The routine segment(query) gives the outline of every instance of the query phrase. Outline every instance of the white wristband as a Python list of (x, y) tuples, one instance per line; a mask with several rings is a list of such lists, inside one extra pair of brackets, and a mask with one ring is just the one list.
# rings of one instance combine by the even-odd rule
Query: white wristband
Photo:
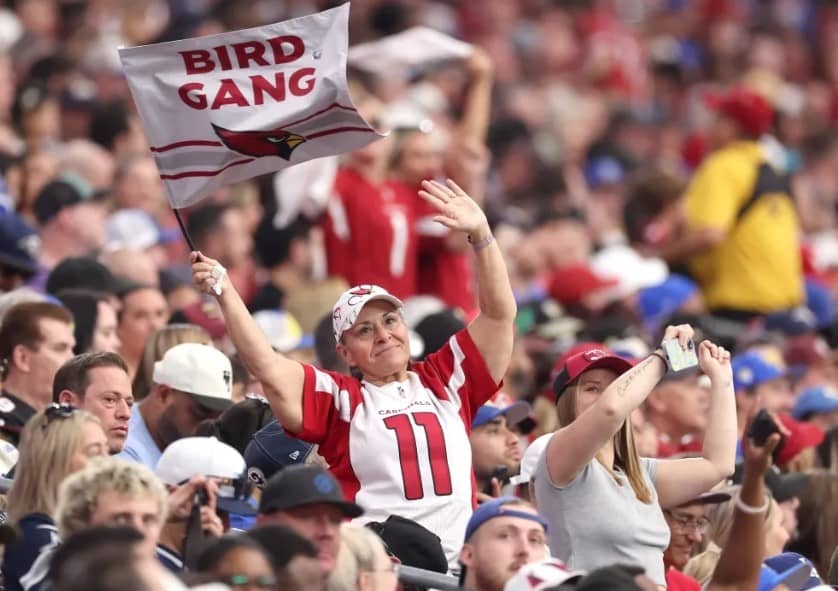
[(770, 499), (766, 494), (766, 500), (764, 505), (760, 507), (754, 507), (749, 505), (742, 501), (741, 496), (737, 494), (734, 501), (735, 503), (735, 507), (744, 513), (752, 515), (760, 514), (766, 512), (770, 505)]

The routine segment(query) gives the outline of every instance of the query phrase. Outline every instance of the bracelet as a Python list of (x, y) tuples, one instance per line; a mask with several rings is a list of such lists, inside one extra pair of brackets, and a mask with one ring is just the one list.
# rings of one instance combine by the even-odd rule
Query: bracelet
[(746, 504), (741, 498), (740, 494), (736, 494), (734, 499), (735, 507), (744, 513), (752, 515), (755, 515), (763, 513), (768, 510), (770, 504), (770, 500), (766, 494), (766, 500), (764, 505), (760, 507), (756, 507)]
[(483, 249), (489, 246), (494, 240), (493, 234), (489, 233), (486, 237), (478, 242), (473, 242), (471, 235), (467, 235), (468, 242), (471, 244), (474, 251), (478, 251)]
[(656, 350), (656, 351), (652, 352), (650, 356), (650, 357), (653, 356), (657, 357), (662, 360), (667, 371), (669, 371), (669, 364), (665, 356), (661, 353)]

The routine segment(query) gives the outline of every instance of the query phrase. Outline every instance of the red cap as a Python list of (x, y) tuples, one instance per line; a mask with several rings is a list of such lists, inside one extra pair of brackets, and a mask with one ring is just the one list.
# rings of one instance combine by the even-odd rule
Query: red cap
[(595, 348), (570, 356), (566, 361), (554, 381), (553, 389), (557, 401), (567, 386), (573, 383), (584, 372), (594, 369), (607, 369), (615, 372), (619, 375), (634, 367), (632, 363), (615, 355), (606, 349)]
[(586, 296), (601, 289), (613, 287), (619, 282), (614, 279), (605, 279), (596, 274), (588, 265), (582, 264), (557, 269), (554, 273), (550, 282), (549, 291), (551, 297), (559, 303), (564, 305), (578, 303)]
[(743, 88), (736, 88), (724, 95), (710, 94), (705, 96), (705, 102), (708, 107), (731, 118), (737, 122), (745, 132), (754, 137), (759, 137), (770, 130), (773, 122), (773, 111), (767, 100), (762, 96), (750, 90)]
[(812, 423), (798, 421), (786, 415), (779, 415), (780, 420), (790, 433), (785, 442), (777, 457), (776, 462), (777, 466), (782, 466), (789, 462), (806, 449), (818, 446), (825, 439), (825, 432)]

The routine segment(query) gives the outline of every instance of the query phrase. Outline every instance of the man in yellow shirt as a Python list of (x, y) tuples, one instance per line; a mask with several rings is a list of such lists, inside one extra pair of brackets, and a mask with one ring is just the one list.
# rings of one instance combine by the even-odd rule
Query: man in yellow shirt
[(799, 224), (790, 192), (788, 175), (761, 138), (770, 130), (773, 117), (772, 109), (762, 96), (745, 89), (736, 89), (723, 96), (711, 98), (708, 103), (717, 113), (710, 137), (712, 151), (696, 172), (688, 188), (685, 202), (686, 230), (682, 243), (690, 271), (701, 286), (709, 308), (716, 314), (743, 320), (762, 314), (790, 309), (802, 303), (804, 296), (802, 268), (798, 242)]

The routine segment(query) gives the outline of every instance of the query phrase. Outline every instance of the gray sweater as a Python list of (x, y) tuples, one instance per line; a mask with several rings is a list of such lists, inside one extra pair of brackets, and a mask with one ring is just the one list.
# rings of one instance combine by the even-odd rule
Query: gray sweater
[[(647, 484), (651, 488), (652, 504), (645, 504), (638, 500), (627, 479), (623, 478), (623, 485), (618, 484), (605, 468), (595, 459), (588, 463), (576, 478), (566, 486), (558, 487), (550, 480), (544, 452), (539, 459), (535, 475), (535, 491), (539, 512), (549, 523), (550, 550), (554, 556), (562, 560), (572, 569), (588, 571), (617, 563), (639, 565), (656, 584), (666, 587), (663, 554), (669, 543), (670, 533), (659, 504), (654, 484), (657, 472), (657, 460), (642, 458), (641, 462)], [(617, 475), (624, 474), (617, 468)]]

